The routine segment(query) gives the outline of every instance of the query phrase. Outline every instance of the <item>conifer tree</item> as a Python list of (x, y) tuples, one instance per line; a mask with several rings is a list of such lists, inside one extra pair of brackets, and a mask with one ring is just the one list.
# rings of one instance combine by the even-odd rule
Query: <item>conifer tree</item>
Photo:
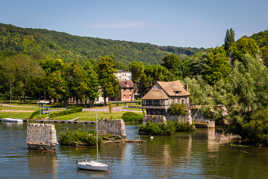
[(228, 28), (226, 34), (225, 39), (224, 48), (228, 55), (230, 55), (229, 52), (229, 50), (231, 46), (235, 41), (235, 33), (231, 27), (229, 30)]

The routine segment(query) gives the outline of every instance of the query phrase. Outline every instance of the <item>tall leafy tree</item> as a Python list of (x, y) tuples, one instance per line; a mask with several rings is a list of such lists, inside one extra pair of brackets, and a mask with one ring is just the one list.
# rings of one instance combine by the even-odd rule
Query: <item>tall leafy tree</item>
[(229, 60), (230, 59), (226, 57), (224, 50), (220, 48), (215, 48), (217, 49), (212, 49), (208, 51), (208, 52), (201, 56), (202, 66), (202, 71), (203, 77), (208, 83), (212, 85), (214, 84), (221, 79), (226, 77), (227, 76), (228, 76), (231, 71), (231, 66)]
[[(85, 61), (83, 65), (83, 69), (85, 70), (86, 75), (86, 79), (87, 89), (85, 93), (85, 96), (89, 101), (92, 105), (97, 97), (98, 97), (99, 93), (99, 87), (98, 76), (96, 72), (94, 71), (93, 67), (90, 62), (91, 61)], [(86, 101), (87, 103), (87, 100)]]
[(139, 83), (141, 79), (144, 74), (144, 68), (145, 68), (143, 63), (139, 61), (134, 61), (130, 63), (129, 66), (129, 70), (131, 71), (132, 75), (132, 80), (135, 84), (139, 84)]
[(101, 88), (101, 93), (104, 98), (104, 103), (106, 106), (107, 102), (106, 99), (107, 97), (112, 98), (117, 97), (119, 94), (119, 89), (118, 82), (114, 74), (115, 70), (115, 63), (113, 58), (108, 56), (104, 57), (99, 57), (97, 61), (97, 71), (99, 79), (99, 83)]
[(162, 59), (162, 63), (161, 65), (168, 69), (171, 72), (177, 77), (180, 78), (182, 78), (183, 68), (182, 70), (183, 63), (182, 59), (178, 58), (180, 57), (174, 54), (170, 54), (166, 56)]

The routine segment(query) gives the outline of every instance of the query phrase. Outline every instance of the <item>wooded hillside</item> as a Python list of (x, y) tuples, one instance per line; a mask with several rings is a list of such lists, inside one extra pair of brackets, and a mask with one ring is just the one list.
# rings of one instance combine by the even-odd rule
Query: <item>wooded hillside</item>
[(124, 41), (103, 39), (97, 38), (75, 36), (66, 33), (53, 31), (42, 29), (21, 28), (12, 25), (0, 24), (0, 55), (4, 56), (21, 53), (31, 55), (34, 59), (51, 58), (60, 58), (65, 61), (78, 60), (82, 60), (91, 58), (95, 58), (99, 56), (113, 56), (118, 61), (127, 64), (131, 61), (137, 60), (152, 64), (160, 62), (163, 57), (170, 53), (174, 53), (178, 55), (192, 55), (201, 49), (195, 48), (191, 48), (173, 47), (169, 46), (165, 47), (154, 45), (147, 43), (140, 43)]

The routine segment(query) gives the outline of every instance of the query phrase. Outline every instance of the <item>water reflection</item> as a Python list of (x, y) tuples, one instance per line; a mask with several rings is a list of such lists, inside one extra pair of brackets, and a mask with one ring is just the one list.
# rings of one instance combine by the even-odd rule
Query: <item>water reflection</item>
[(33, 151), (29, 151), (28, 154), (28, 166), (32, 177), (33, 176), (40, 176), (48, 174), (52, 174), (53, 178), (57, 178), (57, 175), (56, 175), (58, 167), (57, 158), (56, 152), (49, 152)]
[(215, 129), (216, 128), (208, 128), (207, 131), (208, 139), (207, 137), (208, 143), (208, 152), (217, 152), (219, 150), (219, 146), (220, 146), (219, 142), (216, 141), (216, 134), (217, 136)]
[(101, 178), (106, 177), (111, 173), (109, 172), (95, 171), (90, 171), (77, 169), (78, 176), (79, 175), (81, 175), (93, 178)]

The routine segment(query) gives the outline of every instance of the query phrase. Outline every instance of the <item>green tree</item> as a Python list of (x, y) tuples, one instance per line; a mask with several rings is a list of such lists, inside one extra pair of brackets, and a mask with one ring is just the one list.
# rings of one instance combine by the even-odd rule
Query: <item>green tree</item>
[(1, 69), (1, 74), (2, 90), (9, 94), (9, 90), (11, 86), (13, 93), (13, 95), (20, 99), (22, 99), (25, 101), (27, 95), (33, 94), (33, 92), (37, 89), (33, 89), (34, 86), (32, 84), (35, 80), (35, 79), (40, 77), (43, 75), (43, 71), (39, 65), (39, 64), (32, 60), (29, 56), (25, 55), (17, 55), (9, 57), (8, 57), (1, 61), (0, 67)]
[(119, 96), (119, 89), (118, 82), (114, 74), (115, 70), (114, 65), (114, 60), (112, 57), (108, 57), (99, 57), (97, 63), (97, 71), (99, 79), (100, 86), (101, 88), (101, 92), (104, 98), (104, 104), (106, 105), (107, 103), (106, 98), (108, 97), (110, 98), (117, 97), (118, 94)]
[(176, 76), (178, 78), (182, 78), (182, 63), (183, 65), (182, 59), (180, 59), (177, 55), (173, 54), (170, 54), (168, 55), (162, 59), (162, 63), (161, 65), (163, 66)]
[(86, 79), (87, 89), (85, 95), (86, 97), (90, 102), (92, 105), (97, 97), (98, 97), (99, 93), (99, 85), (97, 73), (93, 70), (93, 66), (91, 65), (90, 61), (86, 61), (85, 63), (84, 61), (83, 67), (85, 71), (86, 75)]
[(143, 63), (139, 61), (134, 61), (130, 63), (129, 68), (129, 69), (132, 74), (132, 80), (135, 84), (139, 84), (143, 75), (144, 75), (144, 70), (145, 68)]
[(231, 45), (235, 42), (235, 33), (232, 28), (228, 29), (227, 29), (225, 38), (224, 47), (224, 48), (228, 55), (230, 55), (230, 49)]
[(201, 56), (202, 66), (202, 71), (203, 77), (208, 83), (212, 85), (214, 84), (221, 79), (226, 77), (227, 76), (228, 76), (231, 71), (231, 67), (228, 56), (227, 58), (224, 51), (224, 50), (220, 48), (215, 48), (217, 49), (212, 49), (208, 51), (208, 52)]

